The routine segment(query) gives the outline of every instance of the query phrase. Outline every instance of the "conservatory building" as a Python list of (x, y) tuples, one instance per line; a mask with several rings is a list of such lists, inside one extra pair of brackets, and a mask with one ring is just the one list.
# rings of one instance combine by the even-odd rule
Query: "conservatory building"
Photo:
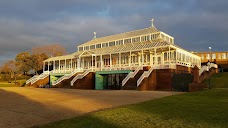
[(161, 89), (172, 89), (173, 83), (172, 81), (174, 74), (179, 74), (183, 73), (188, 74), (192, 74), (192, 68), (196, 66), (200, 69), (201, 67), (201, 58), (198, 56), (176, 45), (173, 37), (159, 30), (154, 26), (152, 20), (151, 26), (147, 28), (131, 31), (113, 35), (97, 38), (95, 31), (93, 39), (78, 46), (77, 47), (77, 52), (69, 55), (54, 57), (48, 59), (43, 62), (43, 68), (44, 72), (40, 76), (35, 76), (27, 81), (27, 84), (38, 86), (42, 86), (44, 84), (48, 84), (52, 87), (60, 87), (86, 89), (142, 89), (150, 90)]

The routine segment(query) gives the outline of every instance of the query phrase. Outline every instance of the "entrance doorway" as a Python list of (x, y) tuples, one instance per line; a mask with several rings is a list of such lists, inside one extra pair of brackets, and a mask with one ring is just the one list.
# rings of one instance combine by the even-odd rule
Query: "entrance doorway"
[(122, 85), (122, 83), (123, 79), (128, 75), (126, 74), (105, 74), (107, 75), (103, 75), (103, 88), (106, 89), (117, 90), (121, 89)]

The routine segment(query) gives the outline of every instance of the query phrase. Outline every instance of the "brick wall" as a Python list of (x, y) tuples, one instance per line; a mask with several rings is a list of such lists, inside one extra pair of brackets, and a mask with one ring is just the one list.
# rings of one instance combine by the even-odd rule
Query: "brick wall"
[(78, 79), (74, 84), (72, 88), (79, 89), (95, 89), (95, 73), (94, 72), (90, 72), (88, 75), (81, 79)]

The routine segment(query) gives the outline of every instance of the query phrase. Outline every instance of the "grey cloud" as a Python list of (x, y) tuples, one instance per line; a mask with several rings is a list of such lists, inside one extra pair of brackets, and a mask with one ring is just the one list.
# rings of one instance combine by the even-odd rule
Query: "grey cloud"
[(8, 54), (15, 54), (22, 51), (27, 51), (32, 47), (38, 45), (56, 42), (62, 43), (70, 53), (76, 51), (76, 46), (92, 39), (93, 37), (93, 32), (96, 31), (98, 37), (109, 35), (141, 28), (149, 27), (151, 18), (155, 18), (155, 24), (157, 28), (175, 37), (176, 44), (188, 50), (201, 51), (207, 50), (208, 46), (212, 46), (214, 50), (228, 50), (227, 36), (228, 30), (228, 17), (225, 16), (228, 14), (228, 8), (226, 8), (228, 4), (227, 0), (217, 0), (216, 3), (211, 0), (191, 0), (187, 1), (179, 0), (166, 1), (156, 0), (145, 0), (141, 1), (135, 0), (128, 0), (122, 1), (118, 0), (114, 1), (94, 0), (95, 1), (73, 0), (51, 0), (47, 1), (41, 0), (19, 0), (0, 0), (0, 60), (9, 56), (14, 57)]

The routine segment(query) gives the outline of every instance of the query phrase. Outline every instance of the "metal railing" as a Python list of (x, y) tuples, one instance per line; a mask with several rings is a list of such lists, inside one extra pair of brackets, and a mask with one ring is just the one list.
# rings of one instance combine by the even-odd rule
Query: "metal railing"
[(31, 84), (33, 84), (39, 80), (46, 78), (48, 75), (49, 77), (49, 74), (43, 73), (41, 74), (35, 78), (31, 81)]
[(58, 84), (64, 80), (67, 79), (71, 78), (72, 76), (79, 72), (82, 72), (82, 69), (75, 69), (74, 71), (69, 74), (66, 74), (55, 81), (52, 82), (53, 87), (54, 86)]
[(208, 66), (202, 66), (200, 70), (199, 71), (199, 76), (205, 71), (209, 71), (209, 69), (214, 68), (218, 68), (218, 65), (213, 63), (208, 62), (207, 65)]
[(137, 88), (139, 86), (144, 79), (144, 78), (149, 77), (149, 76), (154, 69), (156, 67), (151, 67), (148, 71), (144, 71), (144, 72), (141, 76), (137, 81)]
[(36, 75), (32, 77), (26, 81), (26, 85), (27, 84), (29, 83), (38, 77), (38, 75)]
[(78, 79), (82, 79), (83, 78), (87, 75), (89, 74), (87, 73), (89, 73), (93, 70), (89, 69), (87, 70), (82, 74), (79, 74), (76, 76), (74, 78), (71, 82), (71, 86), (73, 86), (73, 85)]
[(130, 78), (134, 78), (135, 76), (139, 71), (140, 70), (143, 68), (141, 67), (142, 68), (137, 68), (134, 72), (130, 72), (123, 80), (122, 82), (122, 86), (124, 86)]

